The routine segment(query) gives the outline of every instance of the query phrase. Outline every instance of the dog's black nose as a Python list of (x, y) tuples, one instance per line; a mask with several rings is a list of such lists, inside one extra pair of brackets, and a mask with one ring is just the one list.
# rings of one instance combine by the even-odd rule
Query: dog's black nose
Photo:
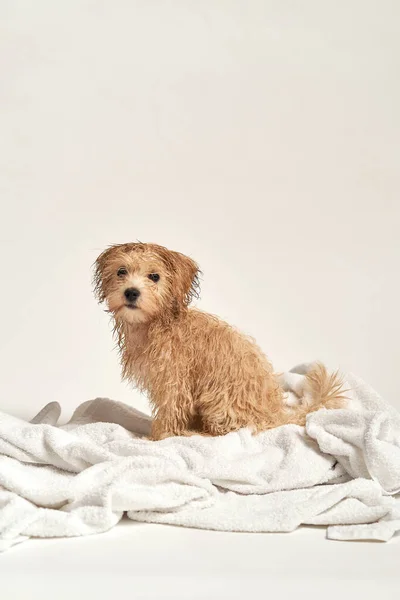
[(140, 291), (138, 289), (131, 287), (132, 288), (127, 288), (124, 292), (124, 294), (128, 302), (135, 302), (140, 295)]

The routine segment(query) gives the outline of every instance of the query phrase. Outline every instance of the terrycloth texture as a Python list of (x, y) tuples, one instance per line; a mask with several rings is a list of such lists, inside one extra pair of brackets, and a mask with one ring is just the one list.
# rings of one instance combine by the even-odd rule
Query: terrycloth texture
[[(290, 532), (302, 524), (327, 525), (328, 538), (344, 540), (358, 539), (389, 540), (400, 527), (400, 503), (393, 497), (400, 491), (400, 416), (363, 381), (349, 374), (344, 382), (351, 400), (347, 409), (332, 411), (323, 410), (309, 416), (306, 429), (291, 424), (253, 437), (246, 429), (220, 438), (199, 437), (173, 438), (154, 443), (142, 438), (149, 431), (150, 419), (130, 407), (105, 399), (89, 401), (78, 407), (68, 425), (57, 427), (61, 407), (56, 403), (49, 404), (29, 423), (0, 412), (0, 550), (33, 536), (46, 537), (86, 535), (106, 531), (118, 523), (125, 511), (133, 520), (229, 531), (266, 532)], [(289, 392), (288, 403), (299, 402), (308, 365), (303, 365), (283, 375), (283, 383)]]

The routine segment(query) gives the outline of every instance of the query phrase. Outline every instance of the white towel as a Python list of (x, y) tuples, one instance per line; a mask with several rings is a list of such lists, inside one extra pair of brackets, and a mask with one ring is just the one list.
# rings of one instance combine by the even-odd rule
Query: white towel
[[(400, 417), (362, 380), (350, 374), (345, 377), (345, 387), (350, 388), (348, 408), (339, 410), (321, 410), (309, 416), (306, 428), (288, 425), (254, 436), (247, 429), (216, 438), (196, 436), (152, 442), (143, 437), (150, 431), (150, 418), (123, 404), (106, 399), (98, 399), (84, 403), (76, 411), (67, 426), (57, 426), (61, 410), (57, 403), (48, 404), (30, 423), (0, 412), (0, 550), (31, 537), (78, 536), (103, 532), (116, 525), (125, 512), (132, 520), (228, 531), (267, 532), (289, 532), (304, 524), (328, 526), (327, 536), (332, 539), (358, 539), (389, 540), (400, 527), (400, 504), (394, 496), (400, 491)], [(288, 404), (296, 403), (301, 392), (305, 374), (311, 365), (302, 365), (283, 376), (282, 381), (289, 394)]]

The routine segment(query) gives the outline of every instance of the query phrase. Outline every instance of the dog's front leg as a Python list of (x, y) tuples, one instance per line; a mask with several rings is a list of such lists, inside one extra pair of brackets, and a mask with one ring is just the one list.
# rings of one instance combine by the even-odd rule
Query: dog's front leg
[(151, 440), (159, 440), (174, 436), (185, 436), (190, 434), (189, 428), (189, 424), (192, 417), (191, 402), (186, 398), (169, 398), (167, 402), (164, 400), (163, 404), (157, 408), (155, 417), (153, 420), (151, 430)]
[(161, 417), (159, 419), (158, 415), (152, 422), (150, 439), (154, 441), (161, 440), (170, 437), (177, 434), (173, 433), (168, 426), (166, 421)]

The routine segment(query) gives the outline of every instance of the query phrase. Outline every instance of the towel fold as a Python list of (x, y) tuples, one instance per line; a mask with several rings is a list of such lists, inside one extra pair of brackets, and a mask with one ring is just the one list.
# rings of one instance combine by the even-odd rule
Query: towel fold
[[(367, 384), (352, 374), (347, 374), (344, 379), (349, 398), (348, 408), (339, 410), (321, 410), (308, 416), (306, 427), (288, 425), (254, 436), (246, 429), (217, 438), (197, 436), (167, 439), (157, 442), (146, 440), (152, 419), (130, 407), (108, 399), (95, 399), (79, 406), (66, 426), (57, 426), (61, 410), (57, 403), (48, 404), (30, 423), (0, 412), (0, 551), (31, 537), (78, 536), (103, 532), (116, 525), (125, 512), (132, 520), (227, 531), (268, 532), (289, 532), (301, 525), (327, 525), (327, 538), (341, 540), (389, 540), (400, 528), (400, 503), (396, 495), (400, 492), (400, 416)], [(292, 405), (299, 401), (306, 373), (314, 365), (304, 364), (283, 375), (282, 382), (288, 393), (287, 403)]]

